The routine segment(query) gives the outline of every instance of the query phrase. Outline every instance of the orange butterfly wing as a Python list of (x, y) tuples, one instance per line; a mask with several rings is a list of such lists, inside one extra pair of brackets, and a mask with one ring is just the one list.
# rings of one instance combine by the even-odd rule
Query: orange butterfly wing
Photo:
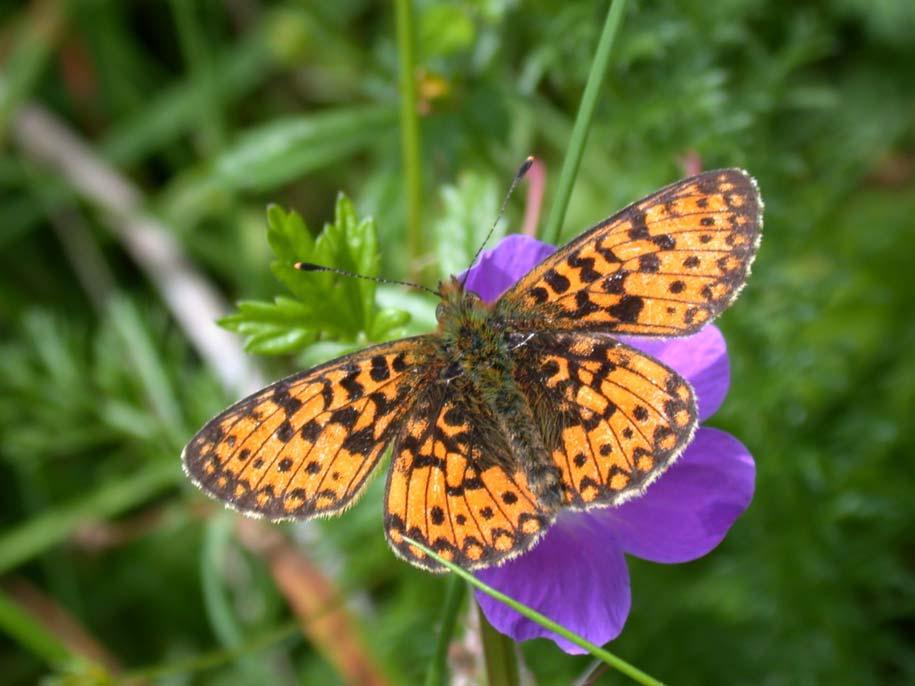
[(676, 459), (690, 441), (697, 423), (697, 409), (692, 387), (677, 373), (646, 355), (606, 336), (578, 332), (534, 335), (517, 352), (517, 380), (528, 397), (546, 443), (560, 472), (567, 507), (578, 509), (617, 504), (640, 493)]
[(471, 406), (473, 397), (447, 386), (439, 385), (430, 388), (417, 403), (404, 423), (394, 447), (385, 500), (385, 532), (391, 547), (402, 558), (415, 565), (434, 572), (447, 571), (444, 567), (404, 539), (404, 534), (434, 550), (442, 557), (467, 569), (491, 566), (531, 548), (545, 531), (552, 518), (541, 510), (529, 488), (520, 464), (512, 459), (504, 438), (494, 427), (492, 419), (482, 405)]
[(723, 311), (733, 301), (746, 281), (761, 235), (763, 204), (755, 181), (743, 170), (727, 169), (704, 173), (675, 183), (622, 210), (563, 247), (532, 270), (505, 294), (498, 305), (512, 316), (525, 320), (533, 329), (586, 329), (646, 336), (676, 336), (695, 332)]
[(422, 336), (374, 346), (282, 380), (244, 399), (210, 421), (188, 444), (181, 455), (185, 471), (201, 489), (242, 512), (276, 519), (322, 517), (339, 512), (354, 502), (390, 440), (396, 435), (401, 419), (411, 407), (413, 394), (427, 360), (423, 350), (429, 337)]

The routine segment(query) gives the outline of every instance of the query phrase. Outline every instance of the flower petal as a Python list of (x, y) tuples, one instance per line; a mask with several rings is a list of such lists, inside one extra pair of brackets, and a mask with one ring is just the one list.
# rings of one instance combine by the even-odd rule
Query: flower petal
[(640, 497), (615, 508), (593, 514), (603, 517), (603, 524), (608, 534), (616, 537), (625, 552), (647, 560), (663, 563), (676, 563), (689, 561), (707, 554), (721, 542), (736, 519), (746, 510), (753, 496), (755, 481), (755, 464), (748, 450), (734, 437), (718, 429), (701, 428), (687, 450), (671, 468)]
[(622, 336), (620, 339), (670, 366), (690, 382), (696, 392), (699, 408), (699, 418), (703, 421), (714, 414), (720, 407), (727, 393), (730, 382), (730, 373), (726, 342), (720, 330), (714, 324), (710, 324), (691, 336), (671, 339), (655, 339), (639, 337)]
[(511, 234), (502, 239), (496, 247), (482, 253), (477, 261), (471, 268), (465, 285), (467, 289), (474, 292), (486, 302), (493, 302), (518, 280), (555, 250), (554, 246), (544, 243), (525, 235)]
[[(598, 645), (608, 642), (620, 634), (629, 612), (631, 601), (628, 571), (622, 550), (601, 521), (585, 513), (563, 513), (544, 538), (534, 549), (498, 567), (481, 570), (477, 574), (481, 580)], [(519, 641), (542, 637), (552, 639), (566, 653), (583, 654), (582, 649), (519, 614), (507, 606), (478, 591), (477, 600), (490, 623), (498, 630)]]

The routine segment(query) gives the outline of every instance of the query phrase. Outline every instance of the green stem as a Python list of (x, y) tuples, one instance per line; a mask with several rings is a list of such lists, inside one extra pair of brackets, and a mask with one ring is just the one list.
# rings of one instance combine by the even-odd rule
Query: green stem
[(576, 119), (547, 222), (542, 233), (543, 240), (554, 244), (558, 243), (576, 175), (579, 167), (602, 83), (608, 67), (612, 47), (624, 13), (626, 4), (626, 0), (612, 0), (582, 97)]
[(520, 675), (516, 647), (512, 639), (497, 631), (487, 620), (481, 608), (477, 605), (480, 628), (480, 635), (483, 648), (485, 668), (488, 686), (518, 686), (520, 682)]
[(448, 682), (447, 654), (455, 629), (466, 592), (466, 584), (459, 576), (451, 574), (448, 579), (445, 600), (443, 608), (439, 634), (434, 656), (426, 676), (425, 686), (446, 686)]
[(552, 632), (560, 635), (602, 661), (644, 686), (664, 686), (661, 682), (606, 650), (594, 644), (543, 615), (485, 584), (467, 571), (442, 557), (424, 545), (405, 535), (403, 539), (415, 546), (478, 589), (510, 607), (520, 614)]
[(401, 114), (401, 139), (402, 163), (404, 172), (407, 214), (407, 230), (409, 257), (411, 268), (411, 278), (416, 279), (420, 270), (419, 265), (423, 250), (421, 227), (422, 203), (422, 173), (420, 151), (420, 130), (416, 104), (414, 31), (412, 9), (412, 0), (395, 0), (399, 69), (399, 79)]

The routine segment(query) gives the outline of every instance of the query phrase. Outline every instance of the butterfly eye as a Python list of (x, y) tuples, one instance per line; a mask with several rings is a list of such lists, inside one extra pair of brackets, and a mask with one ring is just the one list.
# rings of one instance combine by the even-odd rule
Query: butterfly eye
[(441, 302), (436, 306), (435, 315), (437, 320), (443, 319), (445, 315), (445, 302)]

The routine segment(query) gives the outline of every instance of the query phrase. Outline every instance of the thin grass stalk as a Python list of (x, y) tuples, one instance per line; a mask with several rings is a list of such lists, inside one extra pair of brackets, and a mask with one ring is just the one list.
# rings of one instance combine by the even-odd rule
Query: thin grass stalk
[(422, 164), (420, 152), (420, 128), (416, 105), (415, 60), (415, 48), (412, 0), (395, 0), (399, 70), (399, 81), (401, 112), (401, 144), (407, 216), (407, 239), (411, 280), (419, 279), (424, 248), (421, 229), (422, 219)]
[(433, 659), (426, 675), (425, 686), (445, 686), (449, 683), (447, 658), (448, 650), (454, 635), (456, 626), (466, 593), (466, 584), (461, 578), (455, 575), (449, 575), (438, 638)]
[(571, 135), (568, 149), (562, 167), (556, 192), (553, 199), (549, 216), (542, 233), (542, 240), (555, 244), (559, 242), (563, 223), (589, 132), (601, 87), (609, 64), (611, 52), (626, 6), (626, 0), (612, 0), (592, 64)]
[(540, 613), (526, 606), (484, 583), (467, 571), (442, 557), (429, 548), (409, 537), (404, 535), (405, 540), (419, 549), (484, 593), (507, 605), (520, 614), (552, 632), (560, 635), (576, 645), (584, 649), (590, 654), (644, 686), (663, 686), (663, 683), (622, 659), (569, 630)]
[(73, 657), (69, 650), (57, 638), (7, 595), (0, 591), (0, 633), (6, 634), (24, 648), (47, 664), (53, 666), (63, 665)]
[(484, 662), (488, 686), (520, 686), (520, 674), (517, 647), (512, 639), (496, 630), (488, 621), (481, 608), (477, 605)]

